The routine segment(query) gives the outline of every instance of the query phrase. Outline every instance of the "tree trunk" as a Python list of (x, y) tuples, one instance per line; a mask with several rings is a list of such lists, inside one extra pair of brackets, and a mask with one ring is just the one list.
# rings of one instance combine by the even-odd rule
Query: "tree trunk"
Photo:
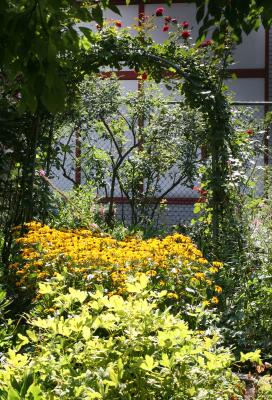
[(32, 125), (28, 139), (28, 153), (23, 167), (22, 182), (23, 180), (22, 203), (22, 219), (21, 223), (24, 222), (31, 221), (33, 218), (34, 204), (34, 183), (35, 175), (36, 159), (37, 145), (39, 137), (40, 131), (40, 114), (38, 110), (33, 117)]

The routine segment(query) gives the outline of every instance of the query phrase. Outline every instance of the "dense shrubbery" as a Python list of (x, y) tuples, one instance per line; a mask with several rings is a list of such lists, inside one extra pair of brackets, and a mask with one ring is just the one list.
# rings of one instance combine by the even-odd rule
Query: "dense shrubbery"
[[(110, 399), (137, 399), (141, 400), (192, 399), (242, 399), (243, 386), (229, 368), (233, 360), (229, 351), (220, 347), (218, 336), (214, 333), (191, 331), (179, 315), (174, 316), (169, 309), (160, 312), (158, 302), (167, 292), (150, 292), (147, 288), (148, 279), (145, 274), (140, 274), (137, 279), (125, 286), (129, 296), (125, 299), (119, 295), (107, 296), (101, 287), (93, 292), (80, 291), (64, 285), (64, 278), (58, 274), (50, 283), (40, 284), (39, 295), (51, 298), (53, 313), (49, 318), (34, 312), (35, 316), (29, 318), (26, 334), (18, 336), (17, 349), (10, 350), (3, 360), (3, 367), (0, 371), (0, 387), (1, 399), (20, 398), (19, 393), (23, 393), (26, 399)], [(36, 393), (36, 397), (31, 397), (31, 393)]]
[(9, 347), (14, 334), (14, 330), (15, 328), (11, 319), (6, 318), (6, 315), (5, 315), (8, 311), (8, 306), (9, 308), (11, 302), (10, 301), (7, 297), (6, 293), (4, 290), (0, 289), (0, 358), (2, 353), (1, 352), (8, 349)]
[(226, 338), (228, 343), (235, 344), (238, 350), (249, 351), (258, 348), (262, 349), (265, 358), (271, 362), (272, 358), (272, 343), (271, 336), (272, 318), (270, 305), (272, 298), (271, 283), (272, 285), (272, 257), (271, 236), (272, 232), (271, 219), (271, 190), (269, 189), (266, 197), (252, 200), (248, 202), (244, 211), (245, 240), (244, 253), (241, 254), (241, 258), (229, 264), (223, 272), (222, 270), (219, 276), (221, 283), (232, 295), (226, 294), (222, 303), (224, 306), (222, 309), (222, 329)]

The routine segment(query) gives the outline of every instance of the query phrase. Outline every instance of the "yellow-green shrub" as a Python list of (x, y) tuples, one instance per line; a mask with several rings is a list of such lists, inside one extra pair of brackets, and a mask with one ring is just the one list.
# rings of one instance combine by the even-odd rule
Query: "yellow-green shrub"
[[(51, 297), (54, 308), (53, 316), (31, 318), (25, 336), (19, 334), (17, 349), (11, 349), (4, 358), (0, 372), (0, 391), (1, 399), (20, 398), (22, 390), (26, 399), (45, 400), (97, 399), (112, 400), (185, 400), (190, 399), (217, 400), (242, 399), (242, 386), (229, 368), (233, 360), (229, 351), (219, 346), (217, 335), (191, 331), (179, 315), (174, 316), (169, 309), (160, 312), (157, 301), (159, 297), (165, 296), (166, 292), (157, 293), (147, 291), (148, 279), (145, 274), (140, 274), (137, 279), (126, 286), (128, 296), (125, 300), (121, 295), (106, 296), (101, 287), (92, 293), (71, 288), (67, 289), (62, 276), (58, 275), (49, 283), (40, 284), (40, 295)], [(31, 398), (33, 390), (38, 394)], [(7, 397), (12, 393), (15, 397)]]
[(259, 379), (257, 387), (257, 395), (256, 399), (259, 400), (272, 400), (272, 376), (270, 375), (267, 375), (263, 376)]

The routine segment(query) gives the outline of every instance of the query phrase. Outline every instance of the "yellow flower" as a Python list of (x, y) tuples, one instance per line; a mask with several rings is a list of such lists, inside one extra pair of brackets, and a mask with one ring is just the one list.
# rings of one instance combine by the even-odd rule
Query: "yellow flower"
[(212, 261), (212, 265), (215, 267), (216, 267), (220, 268), (223, 267), (223, 263), (222, 262), (214, 261), (213, 263)]
[(199, 263), (204, 264), (208, 264), (208, 260), (207, 260), (204, 258), (199, 258), (198, 261)]
[(146, 275), (151, 276), (156, 276), (157, 274), (158, 273), (154, 270), (150, 270), (146, 272)]
[(49, 275), (45, 272), (42, 272), (38, 274), (38, 278), (43, 279), (43, 278), (47, 278), (48, 276)]
[(176, 299), (180, 298), (179, 297), (177, 294), (173, 292), (169, 292), (167, 295), (168, 298)]
[(211, 300), (212, 303), (214, 304), (218, 304), (219, 302), (218, 298), (215, 296), (213, 296)]
[(45, 310), (49, 313), (55, 312), (54, 311), (56, 310), (52, 307)]
[(25, 274), (25, 270), (24, 269), (16, 271), (16, 275), (21, 275)]
[(9, 267), (10, 269), (14, 269), (18, 268), (20, 264), (17, 262), (16, 263), (10, 264)]
[(217, 293), (221, 293), (222, 291), (222, 287), (221, 287), (217, 285), (215, 285), (215, 290)]
[(35, 267), (38, 267), (43, 266), (43, 261), (39, 260), (40, 261), (35, 261), (31, 264)]
[(205, 280), (205, 274), (201, 272), (199, 272), (195, 274), (195, 278), (199, 279), (200, 280)]

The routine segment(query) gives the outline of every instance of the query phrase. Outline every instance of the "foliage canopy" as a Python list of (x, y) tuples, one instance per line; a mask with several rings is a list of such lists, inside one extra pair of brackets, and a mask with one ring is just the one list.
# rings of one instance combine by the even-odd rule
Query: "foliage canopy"
[(230, 1), (220, 0), (196, 0), (197, 10), (197, 22), (201, 24), (200, 34), (206, 34), (211, 28), (213, 31), (213, 37), (217, 40), (222, 41), (227, 31), (231, 29), (235, 39), (240, 42), (242, 39), (242, 32), (248, 34), (254, 30), (258, 30), (261, 24), (267, 29), (272, 25), (272, 4), (270, 0), (249, 0), (245, 1), (237, 0)]
[(42, 1), (38, 0), (2, 0), (0, 6), (0, 65), (1, 77), (10, 87), (11, 92), (15, 94), (19, 92), (22, 97), (21, 111), (28, 110), (34, 112), (40, 103), (49, 111), (54, 112), (63, 109), (67, 93), (67, 74), (69, 74), (69, 80), (77, 79), (82, 72), (75, 68), (74, 59), (78, 57), (82, 49), (84, 38), (79, 35), (76, 28), (78, 22), (88, 22), (95, 21), (102, 25), (103, 17), (103, 10), (109, 8), (115, 12), (119, 13), (118, 8), (109, 0), (96, 1), (88, 0), (83, 2), (75, 0)]

